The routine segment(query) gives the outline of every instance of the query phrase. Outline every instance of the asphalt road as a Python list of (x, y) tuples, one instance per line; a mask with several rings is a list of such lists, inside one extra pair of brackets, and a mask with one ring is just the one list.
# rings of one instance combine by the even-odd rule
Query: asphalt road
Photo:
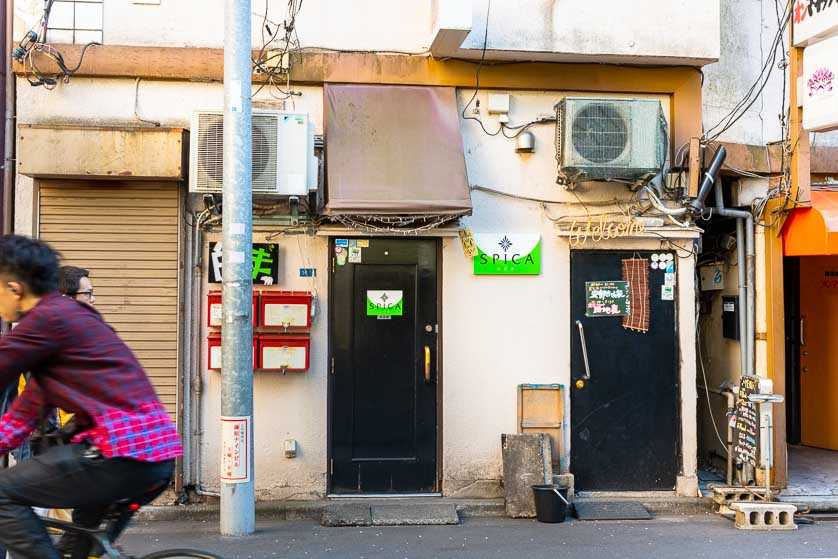
[(172, 547), (194, 547), (217, 553), (228, 559), (283, 558), (314, 559), (352, 558), (356, 559), (477, 558), (544, 559), (577, 558), (593, 559), (636, 558), (795, 558), (838, 558), (838, 522), (820, 522), (813, 525), (802, 525), (796, 532), (745, 532), (734, 529), (731, 521), (710, 514), (698, 516), (665, 516), (646, 521), (600, 522), (569, 521), (562, 524), (541, 524), (535, 521), (494, 518), (466, 518), (460, 526), (410, 527), (325, 528), (314, 522), (259, 522), (256, 535), (244, 538), (229, 538), (218, 536), (218, 522), (144, 522), (132, 527), (120, 542), (127, 551), (140, 554)]

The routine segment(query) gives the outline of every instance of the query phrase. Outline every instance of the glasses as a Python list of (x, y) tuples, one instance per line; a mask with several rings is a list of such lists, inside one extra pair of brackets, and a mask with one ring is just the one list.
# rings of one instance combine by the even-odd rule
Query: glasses
[(75, 294), (76, 297), (83, 296), (85, 296), (88, 300), (92, 298), (93, 296), (93, 290), (88, 290), (90, 291), (80, 291)]

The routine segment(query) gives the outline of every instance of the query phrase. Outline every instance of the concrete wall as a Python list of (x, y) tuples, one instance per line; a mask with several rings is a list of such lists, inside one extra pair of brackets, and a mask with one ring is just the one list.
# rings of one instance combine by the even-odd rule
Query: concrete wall
[[(662, 2), (651, 0), (592, 2), (585, 0), (494, 0), (490, 14), (489, 59), (511, 53), (526, 53), (527, 58), (539, 58), (549, 52), (548, 59), (575, 60), (580, 57), (609, 56), (615, 60), (657, 63), (678, 61), (699, 64), (718, 58), (719, 9), (717, 0)], [(436, 0), (436, 11), (432, 0), (306, 0), (300, 11), (296, 27), (301, 45), (308, 48), (420, 52), (427, 51), (433, 40), (434, 14), (450, 8), (446, 5), (466, 3), (465, 13), (472, 11), (471, 32), (458, 56), (477, 57), (481, 55), (485, 28), (487, 0)], [(135, 4), (129, 0), (115, 0), (104, 3), (104, 40), (105, 44), (161, 46), (221, 47), (223, 43), (223, 0), (190, 0), (164, 1), (157, 5)], [(272, 30), (287, 17), (287, 3), (253, 0), (252, 38), (255, 49), (265, 44), (262, 21), (266, 14)], [(39, 16), (43, 3), (39, 0), (17, 1), (18, 19), (15, 32), (20, 36)]]
[[(721, 12), (720, 56), (718, 62), (703, 67), (705, 78), (703, 92), (703, 121), (706, 130), (715, 125), (743, 99), (759, 75), (764, 62), (771, 52), (771, 44), (778, 29), (778, 20), (775, 0), (720, 0)], [(789, 50), (787, 32), (778, 51), (774, 68), (762, 94), (738, 122), (718, 139), (725, 141), (761, 145), (782, 140), (782, 132), (779, 116), (788, 109), (788, 98), (791, 82), (786, 79), (785, 98), (783, 94), (783, 76), (788, 74), (788, 70), (778, 68), (776, 64), (781, 61), (783, 52)], [(813, 141), (820, 145), (838, 145), (838, 132), (813, 135)]]

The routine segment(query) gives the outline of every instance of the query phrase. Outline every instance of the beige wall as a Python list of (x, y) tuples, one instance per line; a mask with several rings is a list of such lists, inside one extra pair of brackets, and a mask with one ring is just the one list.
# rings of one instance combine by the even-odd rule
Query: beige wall
[[(488, 496), (500, 494), (501, 465), (500, 434), (516, 431), (516, 386), (521, 383), (568, 383), (570, 377), (569, 244), (557, 234), (550, 216), (585, 215), (579, 201), (627, 199), (632, 195), (623, 185), (604, 185), (570, 194), (555, 184), (554, 127), (535, 126), (536, 153), (520, 155), (514, 151), (514, 140), (483, 135), (476, 123), (466, 120), (461, 127), (470, 182), (518, 195), (559, 202), (544, 209), (539, 203), (473, 192), (474, 215), (463, 221), (476, 232), (539, 233), (542, 240), (542, 274), (534, 277), (475, 277), (456, 237), (443, 239), (443, 288), (444, 376), (442, 450), (444, 493), (461, 496)], [(319, 304), (312, 331), (312, 358), (310, 371), (296, 374), (257, 373), (255, 377), (255, 459), (257, 496), (263, 499), (302, 499), (322, 497), (326, 491), (327, 359), (328, 249), (325, 237), (279, 236), (282, 276), (278, 289), (317, 290)], [(135, 85), (133, 81), (78, 78), (52, 92), (30, 88), (24, 82), (19, 88), (19, 122), (27, 123), (134, 124)], [(696, 413), (692, 260), (680, 260), (678, 285), (679, 341), (681, 356), (683, 474), (679, 479), (679, 492), (695, 495)], [(141, 116), (169, 126), (188, 126), (191, 110), (220, 108), (222, 97), (221, 84), (142, 82), (138, 105)], [(218, 490), (220, 389), (219, 374), (201, 367), (200, 474), (204, 491)], [(556, 91), (513, 92), (511, 124), (522, 123), (552, 112), (553, 105), (564, 93)], [(310, 112), (318, 133), (322, 133), (322, 89), (306, 86), (294, 101), (294, 109)], [(661, 249), (660, 237), (602, 244), (602, 248)], [(29, 181), (22, 179), (17, 194), (21, 208), (35, 199)], [(285, 459), (282, 442), (289, 438), (298, 440), (298, 458)], [(318, 275), (314, 282), (297, 276), (299, 267), (317, 267)], [(202, 360), (206, 360), (206, 327), (202, 327), (199, 341)], [(461, 108), (473, 93), (464, 89), (457, 94)], [(487, 128), (497, 129), (497, 118), (482, 114)], [(19, 211), (19, 231), (32, 226)], [(669, 98), (663, 96), (664, 112), (669, 115)], [(484, 108), (488, 91), (479, 93)], [(256, 100), (270, 100), (263, 91)]]

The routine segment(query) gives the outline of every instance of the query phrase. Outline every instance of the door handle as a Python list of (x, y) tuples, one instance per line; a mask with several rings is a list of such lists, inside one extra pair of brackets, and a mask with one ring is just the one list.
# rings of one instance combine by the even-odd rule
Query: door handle
[(588, 381), (591, 377), (589, 361), (583, 325), (580, 320), (577, 320), (576, 323), (579, 332), (585, 368), (585, 374), (583, 378)]
[(424, 364), (425, 384), (431, 384), (431, 351), (429, 346), (424, 346)]
[(800, 320), (800, 345), (805, 347), (804, 330), (805, 317), (801, 317)]

